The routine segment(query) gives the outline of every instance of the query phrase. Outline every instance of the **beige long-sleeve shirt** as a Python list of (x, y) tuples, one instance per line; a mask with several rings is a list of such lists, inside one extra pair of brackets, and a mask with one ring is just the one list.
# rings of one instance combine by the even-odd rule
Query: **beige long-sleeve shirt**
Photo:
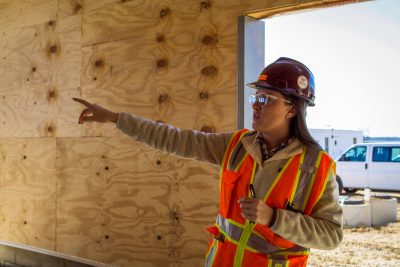
[[(170, 153), (180, 157), (204, 161), (221, 166), (224, 154), (233, 132), (217, 133), (204, 133), (199, 131), (179, 129), (166, 124), (155, 122), (141, 117), (126, 113), (120, 113), (116, 127), (123, 132), (139, 142), (144, 143), (158, 150)], [(315, 206), (311, 216), (309, 216), (283, 209), (278, 209), (275, 222), (271, 227), (272, 231), (290, 241), (304, 247), (320, 249), (333, 249), (339, 245), (343, 237), (341, 224), (342, 218), (342, 210), (338, 202), (338, 191), (336, 181), (332, 171), (322, 196)], [(289, 145), (267, 160), (263, 162), (259, 143), (255, 139), (255, 134), (244, 137), (241, 141), (244, 147), (257, 163), (258, 167), (254, 181), (254, 185), (257, 196), (264, 196), (273, 183), (279, 171), (292, 156), (302, 152), (303, 144), (296, 139)]]

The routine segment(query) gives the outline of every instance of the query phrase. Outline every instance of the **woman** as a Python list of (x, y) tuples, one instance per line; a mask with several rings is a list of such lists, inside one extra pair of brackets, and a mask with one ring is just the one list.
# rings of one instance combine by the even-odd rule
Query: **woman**
[(233, 132), (209, 134), (190, 130), (183, 130), (125, 113), (115, 113), (80, 99), (73, 99), (86, 106), (79, 118), (79, 123), (90, 122), (115, 122), (117, 128), (138, 141), (179, 156), (208, 162), (219, 165), (221, 169), (220, 205), (215, 225), (208, 229), (212, 235), (206, 258), (205, 266), (306, 266), (310, 248), (325, 249), (332, 249), (338, 246), (342, 239), (342, 211), (338, 203), (338, 192), (335, 180), (335, 163), (321, 148), (310, 135), (305, 122), (306, 107), (314, 105), (314, 78), (310, 70), (300, 62), (287, 58), (280, 58), (263, 70), (256, 82), (248, 85), (257, 90), (249, 99), (253, 109), (253, 131), (243, 130)]

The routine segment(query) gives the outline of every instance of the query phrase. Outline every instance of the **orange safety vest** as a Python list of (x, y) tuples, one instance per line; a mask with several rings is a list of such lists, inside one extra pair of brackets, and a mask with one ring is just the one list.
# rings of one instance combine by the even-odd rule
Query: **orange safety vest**
[[(253, 183), (257, 165), (253, 158), (247, 153), (240, 141), (249, 130), (245, 129), (235, 133), (232, 137), (225, 153), (220, 175), (220, 207), (215, 226), (207, 228), (213, 236), (208, 249), (205, 266), (212, 267), (266, 266), (277, 267), (301, 267), (306, 265), (309, 249), (298, 245), (276, 234), (268, 226), (252, 223), (241, 216), (241, 210), (237, 202), (241, 197), (250, 196), (249, 185)], [(271, 207), (278, 209), (287, 209), (307, 215), (311, 215), (313, 208), (320, 198), (325, 189), (331, 171), (335, 172), (335, 163), (325, 151), (307, 151), (305, 146), (303, 152), (290, 158), (275, 179), (271, 187), (263, 198), (264, 203)]]

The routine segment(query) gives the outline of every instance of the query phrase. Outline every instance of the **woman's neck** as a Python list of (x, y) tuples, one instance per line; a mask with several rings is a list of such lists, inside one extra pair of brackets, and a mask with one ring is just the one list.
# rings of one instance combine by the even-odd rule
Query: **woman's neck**
[(275, 147), (290, 137), (289, 132), (290, 131), (284, 131), (286, 132), (276, 133), (267, 133), (263, 132), (261, 133), (264, 140), (267, 145), (268, 149), (271, 149)]

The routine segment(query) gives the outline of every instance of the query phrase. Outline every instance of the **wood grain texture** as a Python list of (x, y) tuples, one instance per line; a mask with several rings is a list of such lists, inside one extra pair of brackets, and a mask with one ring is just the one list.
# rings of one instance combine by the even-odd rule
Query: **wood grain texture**
[[(166, 266), (165, 263), (175, 264), (188, 260), (187, 255), (194, 255), (202, 262), (208, 237), (203, 229), (214, 221), (209, 218), (215, 215), (216, 207), (218, 177), (215, 176), (216, 170), (208, 165), (180, 159), (158, 152), (146, 146), (138, 144), (126, 137), (120, 138), (61, 138), (57, 140), (57, 157), (58, 195), (57, 218), (57, 251), (121, 266)], [(199, 248), (201, 253), (196, 252), (184, 253), (188, 245)]]
[(126, 0), (100, 0), (102, 1), (96, 0), (58, 0), (58, 18), (64, 18), (70, 16), (91, 12), (101, 9), (107, 9), (112, 7), (115, 5), (122, 4), (128, 1)]
[(113, 124), (93, 124), (80, 127), (75, 123), (82, 107), (70, 99), (79, 96), (114, 110), (130, 112), (179, 127), (212, 132), (230, 131), (236, 128), (237, 66), (237, 17), (249, 11), (280, 7), (299, 2), (295, 0), (104, 0), (0, 0), (0, 126), (0, 235), (5, 239), (121, 266), (203, 266), (209, 236), (205, 229), (214, 222), (218, 204), (218, 172), (216, 167), (193, 161), (188, 161), (158, 152), (144, 145), (138, 144), (118, 132)]
[(55, 250), (56, 197), (55, 144), (55, 139), (49, 138), (34, 139), (20, 138), (2, 138), (0, 141), (0, 233), (1, 239), (25, 244), (52, 250)]
[(0, 29), (8, 29), (19, 28), (34, 25), (56, 19), (57, 15), (57, 0), (0, 0)]
[(80, 40), (80, 16), (73, 16), (59, 22), (54, 20), (36, 25), (3, 32), (0, 36), (0, 73), (3, 78), (0, 87), (0, 111), (2, 115), (0, 133), (0, 137), (35, 137), (58, 136), (80, 136), (80, 128), (77, 123), (77, 116), (80, 110), (79, 105), (74, 105), (71, 98), (80, 96), (81, 57)]
[[(114, 110), (130, 112), (156, 120), (172, 124), (178, 127), (209, 131), (225, 131), (234, 129), (236, 124), (235, 112), (236, 108), (236, 78), (232, 77), (231, 73), (236, 73), (236, 27), (229, 27), (224, 24), (236, 24), (236, 16), (235, 21), (213, 24), (206, 13), (193, 13), (199, 15), (177, 16), (174, 12), (168, 15), (175, 18), (171, 20), (169, 27), (164, 29), (156, 29), (150, 25), (157, 25), (158, 18), (153, 19), (152, 24), (148, 18), (148, 25), (139, 24), (139, 28), (131, 31), (143, 34), (139, 37), (134, 37), (119, 41), (85, 47), (83, 51), (83, 63), (82, 92), (83, 97)], [(105, 125), (91, 125), (84, 129), (84, 135), (91, 136), (113, 136), (117, 132)], [(137, 12), (146, 14), (145, 10), (141, 12), (133, 9)]]

